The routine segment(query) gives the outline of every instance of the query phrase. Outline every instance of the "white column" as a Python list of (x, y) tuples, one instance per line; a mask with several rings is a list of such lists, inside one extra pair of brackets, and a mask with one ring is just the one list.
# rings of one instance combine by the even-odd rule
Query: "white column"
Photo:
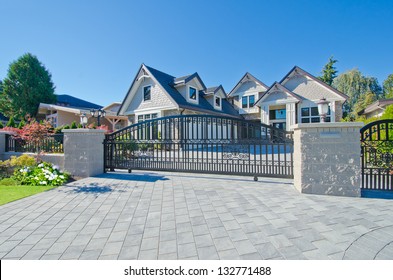
[(287, 130), (291, 130), (291, 128), (296, 122), (296, 108), (295, 110), (296, 103), (290, 103), (286, 104), (286, 124)]
[(261, 106), (261, 123), (269, 125), (269, 106), (265, 104)]

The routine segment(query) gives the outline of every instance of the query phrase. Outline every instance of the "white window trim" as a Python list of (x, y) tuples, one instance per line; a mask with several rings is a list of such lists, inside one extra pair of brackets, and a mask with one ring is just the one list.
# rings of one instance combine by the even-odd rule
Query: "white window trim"
[[(214, 101), (213, 99), (214, 104), (214, 108), (217, 109), (222, 110), (222, 97), (215, 95), (214, 96)], [(220, 100), (220, 106), (217, 106), (216, 103), (216, 98), (219, 98)]]
[[(299, 121), (300, 125), (302, 122), (303, 124), (302, 119), (309, 119), (309, 123), (312, 123), (311, 118), (319, 118), (319, 123), (321, 122), (320, 115), (316, 116), (312, 116), (311, 113), (311, 108), (316, 107), (318, 106), (313, 106), (309, 105), (311, 106), (305, 106), (300, 108), (299, 113), (299, 117), (300, 117)], [(306, 109), (307, 107), (309, 110), (310, 115), (308, 116), (303, 116), (301, 115), (302, 111), (302, 109)], [(332, 110), (332, 108), (329, 104), (330, 108), (330, 114), (325, 116), (330, 118), (330, 122), (333, 122), (332, 117), (334, 114)]]
[[(142, 87), (142, 102), (146, 102), (147, 103), (152, 101), (152, 88), (153, 88), (151, 84), (149, 84)], [(149, 100), (145, 100), (144, 97), (144, 90), (147, 86), (148, 88), (150, 85), (150, 98)]]
[(150, 115), (150, 119), (151, 119), (151, 115), (153, 114), (157, 114), (157, 118), (160, 118), (161, 116), (161, 112), (159, 111), (150, 111), (148, 112), (141, 113), (139, 114), (135, 114), (135, 120), (137, 124), (138, 122), (138, 120), (139, 116), (143, 116), (143, 121), (145, 120), (145, 116), (148, 115)]
[[(257, 94), (246, 94), (248, 95), (243, 95), (241, 98), (240, 102), (241, 102), (241, 104), (240, 104), (242, 109), (250, 109), (255, 107), (255, 104), (257, 100), (256, 95)], [(252, 107), (250, 107), (249, 97), (251, 96), (254, 96), (254, 103)], [(242, 101), (244, 96), (245, 97), (247, 98), (247, 107), (243, 107), (243, 103)]]
[[(199, 104), (199, 92), (197, 88), (193, 86), (187, 86), (187, 94), (186, 92), (187, 101), (191, 103)], [(192, 88), (196, 90), (196, 98), (195, 100), (190, 98), (190, 88)]]

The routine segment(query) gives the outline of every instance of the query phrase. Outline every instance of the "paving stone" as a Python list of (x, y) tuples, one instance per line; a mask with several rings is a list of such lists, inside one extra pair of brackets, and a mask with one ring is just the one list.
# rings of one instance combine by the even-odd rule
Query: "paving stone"
[(241, 258), (238, 253), (236, 249), (229, 249), (231, 250), (218, 251), (219, 258), (222, 260), (236, 260), (241, 259)]
[(167, 254), (159, 254), (158, 256), (158, 260), (175, 260), (179, 259), (177, 257), (177, 253), (171, 253)]
[(212, 238), (216, 238), (229, 236), (225, 228), (223, 227), (218, 227), (216, 228), (210, 228), (210, 233), (212, 237)]
[(106, 243), (101, 253), (101, 256), (110, 255), (117, 255), (120, 253), (123, 243), (124, 242), (109, 242), (107, 243)]
[(215, 238), (214, 241), (215, 247), (216, 247), (218, 251), (224, 251), (228, 250), (235, 249), (235, 247), (233, 243), (229, 237), (222, 237), (218, 238)]
[(79, 259), (82, 260), (98, 260), (102, 251), (100, 250), (92, 250), (88, 251), (84, 251), (80, 256)]
[(248, 238), (246, 234), (240, 229), (234, 229), (236, 230), (231, 230), (227, 231), (228, 234), (232, 241), (234, 241), (247, 240)]
[(198, 256), (200, 260), (218, 260), (219, 258), (219, 256), (214, 246), (208, 246), (206, 247), (199, 247), (197, 248)]
[(177, 243), (180, 244), (185, 244), (194, 242), (194, 236), (192, 232), (182, 232), (177, 234)]
[(149, 250), (143, 250), (139, 252), (138, 259), (141, 260), (156, 260), (158, 257), (158, 249), (153, 249)]
[(194, 236), (209, 234), (210, 232), (208, 227), (207, 224), (204, 224), (200, 225), (192, 226), (192, 229)]
[(143, 238), (142, 241), (141, 246), (141, 250), (147, 250), (154, 249), (158, 249), (159, 237), (152, 237), (150, 238)]
[(282, 258), (281, 254), (279, 252), (274, 245), (269, 242), (267, 243), (259, 244), (255, 245), (255, 247), (260, 255), (261, 255), (262, 259), (269, 259)]
[(196, 248), (195, 243), (189, 243), (185, 244), (178, 244), (178, 255), (179, 259), (185, 259), (185, 258), (197, 256), (197, 252)]
[(159, 254), (162, 255), (166, 254), (175, 253), (177, 252), (177, 245), (176, 240), (172, 240), (168, 241), (163, 241), (159, 243)]
[(210, 234), (204, 234), (206, 235), (201, 235), (195, 236), (195, 242), (198, 249), (204, 247), (214, 246), (214, 243), (212, 238)]
[(237, 250), (240, 256), (246, 254), (254, 253), (257, 252), (257, 251), (253, 244), (248, 240), (242, 240), (238, 241), (235, 241), (233, 242), (235, 247)]
[[(29, 250), (22, 258), (22, 260), (38, 260), (45, 254), (47, 250), (45, 249), (42, 249), (38, 250)], [(2, 258), (1, 255), (0, 258)]]

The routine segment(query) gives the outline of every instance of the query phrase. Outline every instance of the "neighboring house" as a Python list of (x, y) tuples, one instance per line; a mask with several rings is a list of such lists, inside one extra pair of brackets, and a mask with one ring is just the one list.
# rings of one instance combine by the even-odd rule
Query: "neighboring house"
[(128, 117), (126, 116), (118, 116), (117, 113), (122, 103), (118, 102), (114, 102), (110, 104), (109, 105), (102, 108), (106, 113), (105, 120), (109, 122), (110, 123), (109, 128), (110, 130), (115, 131), (128, 126), (129, 124)]
[(260, 121), (261, 116), (260, 113), (260, 108), (257, 106), (255, 106), (256, 101), (260, 99), (264, 93), (268, 90), (269, 87), (249, 73), (247, 72), (240, 80), (228, 95), (228, 99), (233, 105), (242, 117), (249, 120), (255, 120)]
[(299, 123), (316, 123), (320, 122), (320, 117), (318, 111), (317, 102), (323, 98), (329, 101), (329, 112), (325, 122), (337, 122), (341, 120), (342, 116), (342, 105), (349, 97), (333, 88), (299, 67), (295, 66), (280, 82), (275, 82), (262, 96), (255, 104), (261, 108), (261, 122), (281, 129), (290, 130), (293, 125)]
[(385, 110), (387, 106), (392, 105), (393, 103), (393, 99), (380, 99), (382, 100), (377, 100), (377, 101), (371, 104), (364, 109), (359, 112), (358, 111), (358, 115), (364, 115), (366, 119), (368, 119), (374, 117), (381, 117)]
[(206, 88), (198, 73), (180, 77), (175, 77), (157, 70), (142, 63), (119, 109), (118, 114), (128, 116), (131, 122), (135, 123), (150, 119), (175, 115), (204, 114), (241, 118), (238, 113), (228, 101), (224, 88), (221, 86)]
[(117, 116), (117, 110), (120, 103), (113, 103), (104, 108), (101, 106), (75, 97), (68, 95), (57, 95), (57, 102), (53, 104), (40, 103), (38, 112), (38, 116), (49, 121), (55, 127), (60, 127), (64, 125), (69, 125), (73, 122), (79, 125), (81, 115), (84, 114), (88, 117), (88, 124), (97, 123), (97, 119), (92, 117), (90, 111), (93, 109), (105, 109), (107, 117), (102, 117), (100, 121), (101, 125), (107, 125), (110, 130), (115, 130), (128, 125), (128, 118), (124, 116)]

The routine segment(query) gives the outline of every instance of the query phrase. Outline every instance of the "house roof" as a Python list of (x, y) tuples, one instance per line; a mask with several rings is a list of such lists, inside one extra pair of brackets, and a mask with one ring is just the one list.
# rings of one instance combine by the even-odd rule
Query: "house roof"
[[(240, 117), (238, 113), (227, 100), (223, 100), (222, 105), (222, 110), (216, 110), (204, 97), (203, 99), (203, 94), (200, 93), (199, 104), (192, 104), (186, 101), (186, 99), (179, 93), (175, 87), (175, 82), (173, 82), (177, 79), (173, 76), (153, 68), (144, 64), (142, 64), (140, 69), (129, 90), (118, 112), (120, 113), (129, 94), (131, 90), (137, 79), (138, 74), (142, 69), (146, 69), (152, 77), (152, 79), (156, 81), (163, 90), (174, 104), (179, 108), (192, 110), (206, 113), (210, 113), (222, 115), (228, 115), (234, 117)], [(199, 75), (195, 72), (194, 74), (178, 78), (178, 84), (188, 81), (196, 77), (196, 78), (200, 79)], [(201, 84), (205, 90), (206, 88), (201, 80)]]
[(235, 86), (229, 93), (228, 96), (231, 96), (243, 82), (243, 81), (246, 77), (247, 80), (252, 80), (259, 84), (266, 89), (270, 88), (264, 83), (251, 74), (252, 73), (246, 72), (243, 76)]
[(285, 93), (293, 97), (299, 101), (302, 101), (302, 98), (298, 95), (288, 89), (279, 83), (278, 82), (274, 82), (272, 86), (262, 95), (260, 99), (259, 99), (254, 103), (257, 105), (267, 97), (270, 93), (276, 91), (280, 91)]
[(377, 100), (377, 101), (371, 104), (364, 109), (358, 112), (358, 116), (359, 115), (367, 114), (382, 108), (393, 104), (393, 99), (380, 99), (382, 100)]
[(222, 98), (226, 98), (227, 96), (225, 91), (222, 85), (217, 86), (211, 87), (210, 87), (206, 89), (203, 91), (204, 95), (213, 95), (215, 94), (221, 89), (223, 93)]
[(299, 74), (307, 76), (314, 81), (333, 92), (346, 100), (349, 98), (347, 95), (339, 91), (325, 83), (308, 72), (304, 70), (297, 66), (294, 66), (284, 77), (279, 83), (282, 84), (287, 80), (288, 80), (292, 77), (291, 76), (298, 73)]
[(190, 75), (182, 76), (183, 77), (174, 78), (172, 85), (182, 85), (187, 83), (193, 79), (195, 78), (199, 81), (203, 88), (204, 89), (206, 89), (206, 87), (203, 82), (198, 73), (196, 72)]
[(57, 101), (55, 105), (59, 105), (60, 106), (73, 108), (86, 109), (98, 109), (102, 108), (102, 106), (71, 96), (69, 95), (64, 94), (60, 95), (56, 95), (57, 97)]

